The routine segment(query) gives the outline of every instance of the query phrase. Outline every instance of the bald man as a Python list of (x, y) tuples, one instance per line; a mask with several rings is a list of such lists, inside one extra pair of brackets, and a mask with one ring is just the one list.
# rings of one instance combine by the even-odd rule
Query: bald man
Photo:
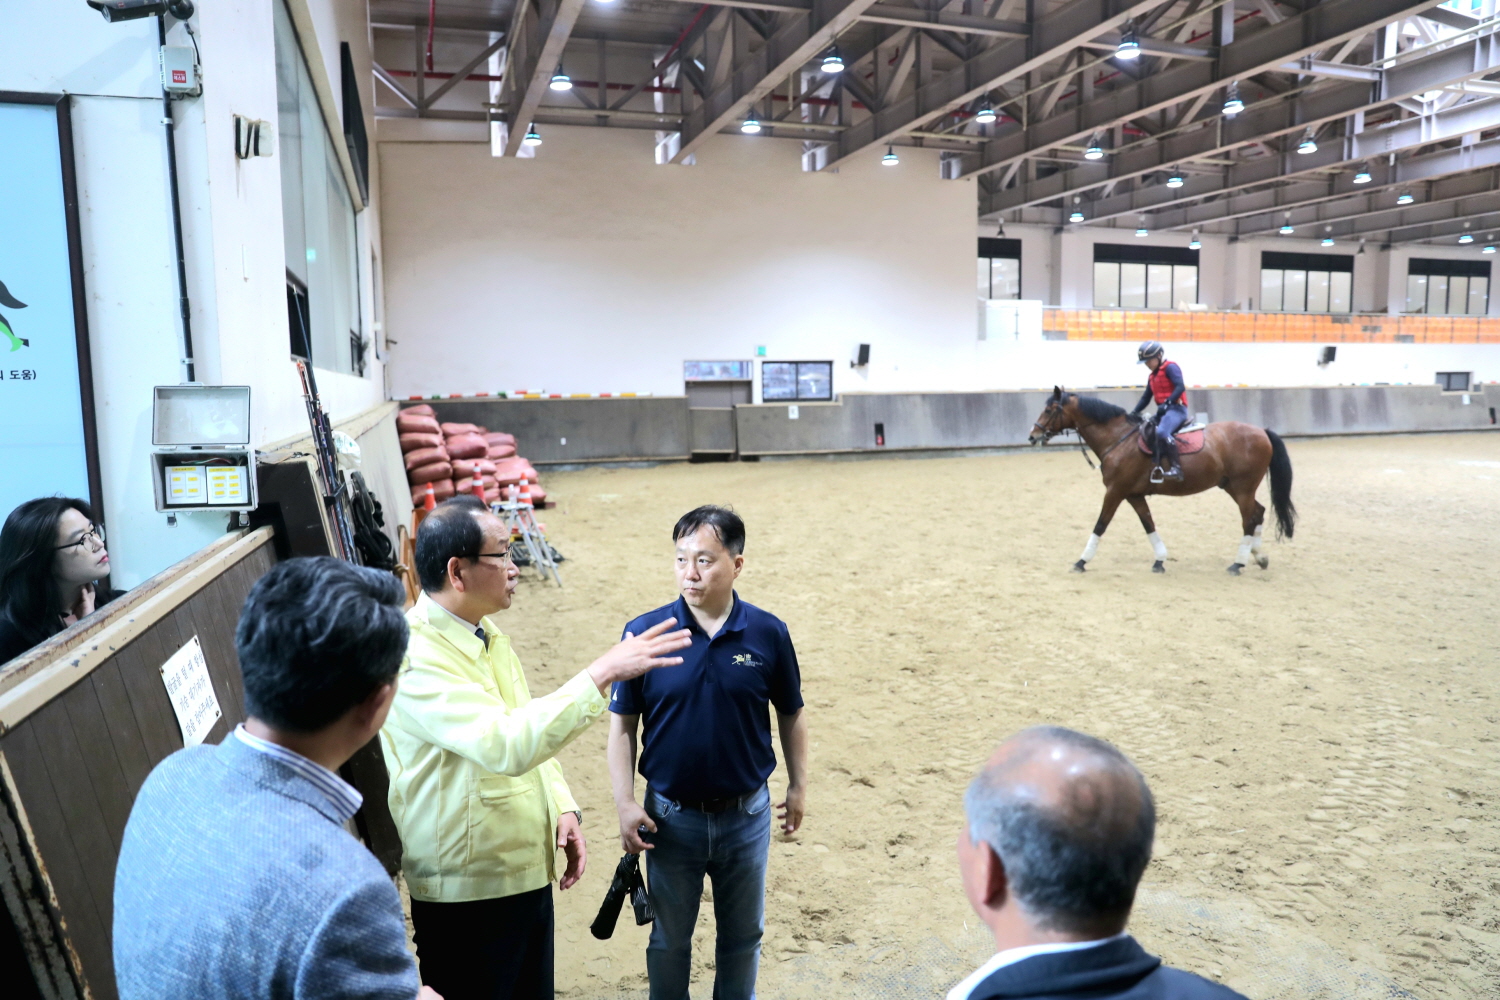
[(1188, 972), (1167, 967), (1146, 952), (1125, 930), (1139, 881), (1150, 859), (1155, 819), (1153, 798), (1143, 776), (1117, 748), (1093, 737), (1060, 727), (1037, 727), (1020, 732), (1002, 744), (971, 783), (965, 796), (966, 828), (959, 834), (957, 848), (962, 879), (971, 906), (993, 933), (998, 954), (949, 992), (947, 1000), (990, 1000), (994, 998), (1088, 998), (1092, 1000), (1246, 1000), (1241, 994)]

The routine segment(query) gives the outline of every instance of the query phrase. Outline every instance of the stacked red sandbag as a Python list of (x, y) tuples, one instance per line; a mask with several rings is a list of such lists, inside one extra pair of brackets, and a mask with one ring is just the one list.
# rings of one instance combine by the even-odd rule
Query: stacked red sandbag
[(397, 426), (414, 504), (421, 506), (426, 497), (427, 483), (431, 483), (435, 500), (440, 501), (459, 493), (472, 493), (477, 478), (488, 503), (504, 499), (508, 488), (528, 479), (533, 503), (540, 508), (547, 496), (537, 483), (537, 472), (531, 464), (517, 454), (515, 436), (501, 432), (493, 432), (479, 425), (461, 422), (439, 422), (432, 407), (424, 403), (402, 408), (397, 417)]
[(435, 500), (440, 501), (454, 495), (453, 470), (441, 428), (430, 406), (423, 404), (401, 409), (396, 418), (398, 434), (414, 505), (422, 505), (426, 496), (428, 483), (432, 485)]

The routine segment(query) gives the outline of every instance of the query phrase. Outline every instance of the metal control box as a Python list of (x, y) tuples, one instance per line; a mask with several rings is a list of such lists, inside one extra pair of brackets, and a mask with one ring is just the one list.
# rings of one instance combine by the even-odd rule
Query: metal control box
[(258, 506), (254, 453), (250, 446), (250, 388), (246, 386), (214, 386), (180, 385), (154, 387), (152, 434), (152, 475), (157, 511), (168, 513), (191, 511), (248, 511)]

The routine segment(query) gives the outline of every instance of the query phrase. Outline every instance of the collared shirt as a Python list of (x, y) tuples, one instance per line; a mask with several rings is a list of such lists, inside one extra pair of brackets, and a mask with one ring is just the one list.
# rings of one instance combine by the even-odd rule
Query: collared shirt
[(433, 609), (472, 632), (484, 645), (487, 651), (489, 644), (489, 637), (483, 625), (475, 625), (461, 618), (439, 604), (428, 595)]
[(250, 734), (241, 723), (234, 731), (234, 735), (241, 741), (252, 748), (283, 763), (312, 784), (325, 796), (339, 814), (342, 822), (354, 816), (362, 804), (362, 794), (332, 771), (294, 751)]
[(692, 645), (673, 654), (684, 659), (681, 665), (656, 669), (639, 678), (614, 684), (610, 708), (617, 714), (642, 716), (643, 728), (639, 771), (657, 793), (674, 800), (703, 800), (741, 796), (761, 787), (777, 766), (772, 745), (769, 706), (784, 714), (795, 714), (803, 705), (797, 659), (786, 625), (774, 616), (741, 600), (735, 593), (732, 610), (718, 634), (710, 639), (698, 624), (683, 598), (632, 620), (624, 630), (637, 635), (672, 616), (692, 633)]
[(974, 989), (996, 972), (1006, 967), (1036, 956), (1076, 951), (1097, 947), (1127, 937), (1127, 932), (1123, 932), (1108, 938), (1090, 941), (1048, 943), (1017, 947), (999, 952), (977, 970), (949, 991), (946, 1000), (967, 1000)]

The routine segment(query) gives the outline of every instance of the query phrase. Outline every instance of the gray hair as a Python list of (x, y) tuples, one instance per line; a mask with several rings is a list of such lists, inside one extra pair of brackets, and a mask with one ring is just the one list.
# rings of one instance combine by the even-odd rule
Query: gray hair
[[(1060, 744), (1080, 749), (1104, 764), (1110, 787), (1092, 786), (1102, 794), (1091, 795), (1078, 782), (1065, 790), (1062, 802), (1043, 806), (1027, 794), (1018, 794), (1006, 767), (987, 768), (971, 781), (964, 800), (971, 842), (988, 844), (1004, 865), (1009, 885), (1018, 903), (1042, 928), (1082, 934), (1123, 927), (1133, 903), (1136, 888), (1150, 859), (1155, 825), (1154, 800), (1142, 774), (1117, 748), (1102, 740), (1060, 727), (1045, 726), (1026, 730), (1019, 738), (1041, 744)], [(1120, 794), (1133, 783), (1139, 795)]]

